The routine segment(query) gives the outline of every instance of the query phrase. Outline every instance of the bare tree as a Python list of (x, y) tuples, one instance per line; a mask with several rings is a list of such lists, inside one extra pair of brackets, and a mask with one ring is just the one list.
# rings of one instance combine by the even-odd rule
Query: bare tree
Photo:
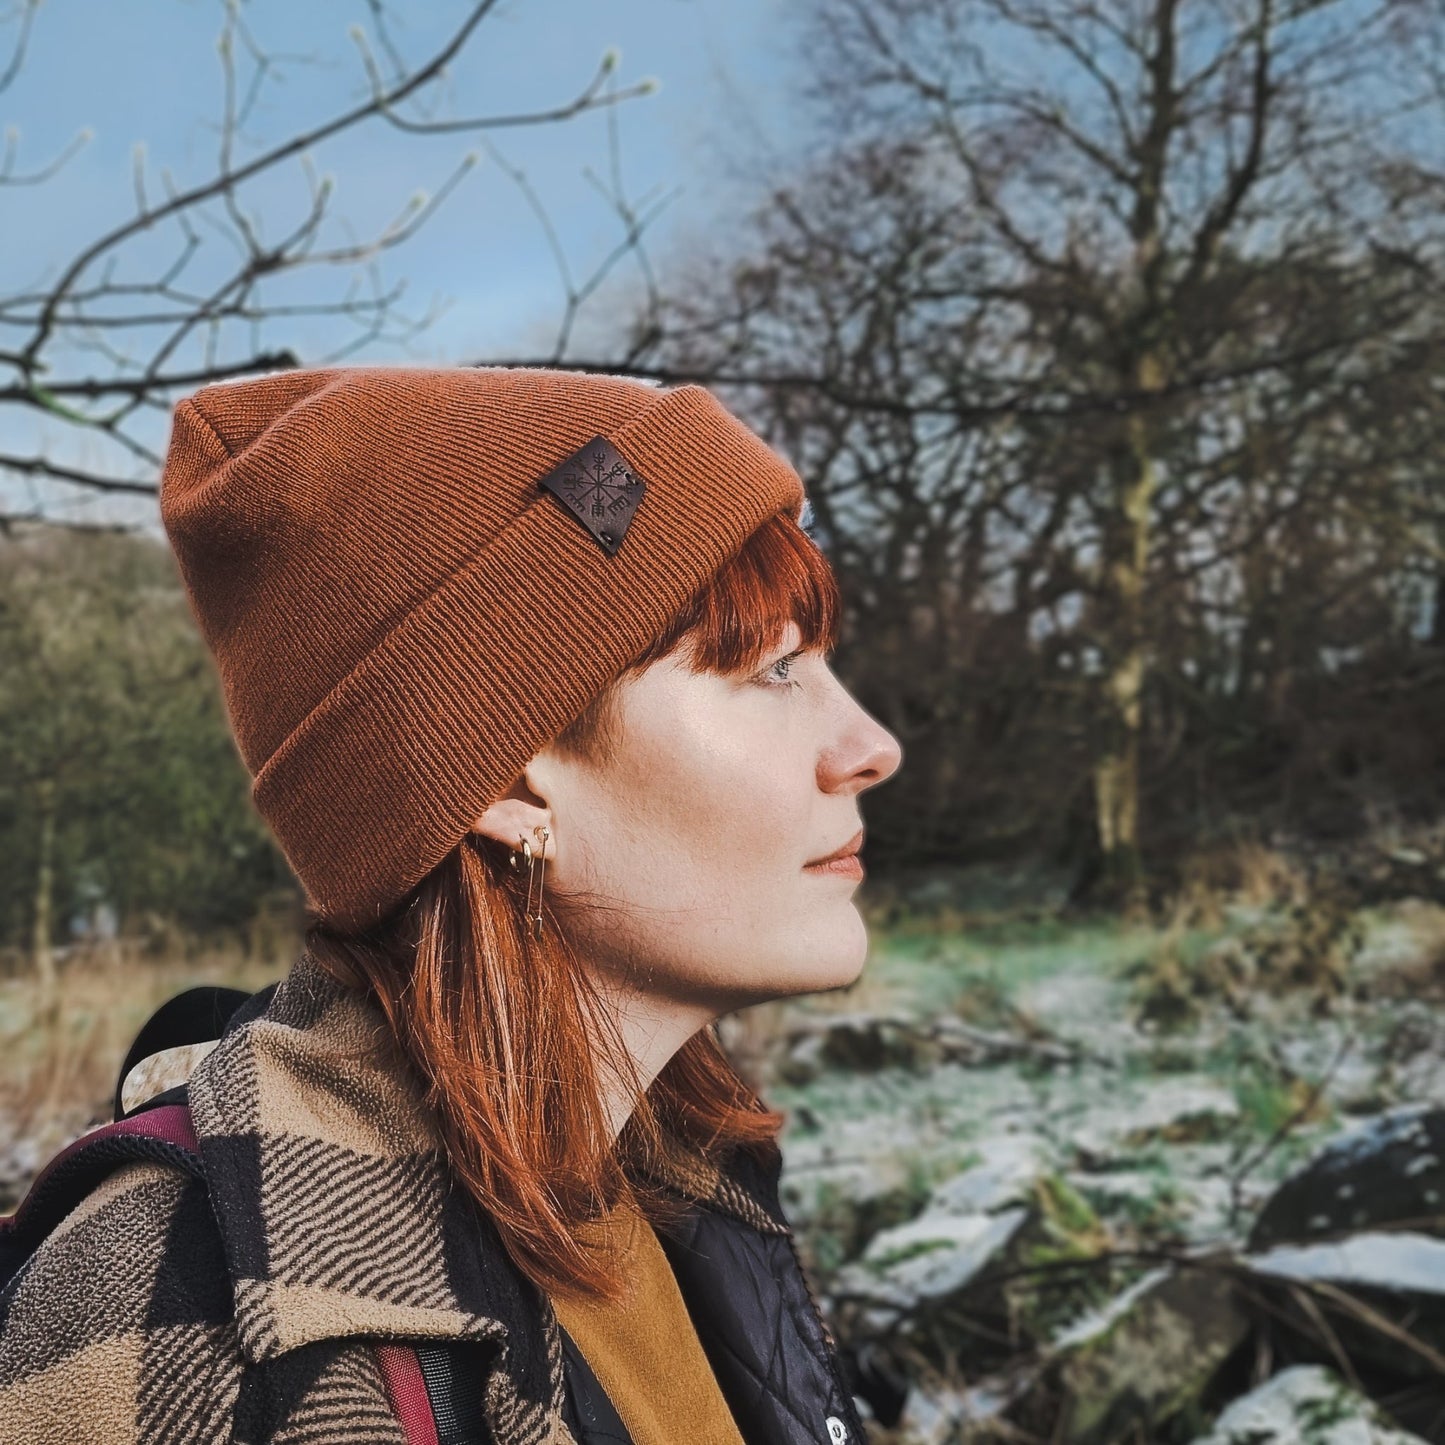
[[(109, 675), (145, 641), (115, 636), (147, 603), (113, 587), (106, 605), (84, 612), (96, 588), (66, 569), (69, 553), (48, 544), (51, 523), (79, 531), (126, 531), (153, 521), (166, 419), (177, 395), (215, 379), (353, 357), (369, 346), (393, 352), (434, 319), (405, 310), (402, 285), (384, 279), (380, 263), (430, 223), (479, 158), (476, 152), (458, 157), (433, 190), (402, 200), (391, 222), (360, 238), (334, 209), (334, 181), (317, 169), (317, 158), (337, 137), (369, 127), (410, 148), (422, 137), (473, 137), (533, 205), (558, 261), (566, 297), (555, 349), (564, 352), (579, 308), (624, 258), (634, 258), (648, 275), (641, 236), (669, 198), (629, 201), (620, 181), (619, 103), (654, 90), (652, 80), (619, 89), (616, 51), (609, 50), (586, 85), (568, 101), (515, 113), (453, 115), (444, 104), (449, 68), (482, 29), (497, 0), (471, 4), (438, 48), (418, 61), (403, 55), (382, 0), (365, 0), (366, 27), (353, 28), (360, 97), (302, 130), (258, 143), (251, 136), (267, 86), (302, 57), (278, 57), (252, 34), (238, 0), (224, 0), (218, 48), (222, 83), (214, 166), (184, 185), (135, 154), (133, 212), (57, 240), (52, 267), (39, 283), (5, 272), (17, 249), (0, 245), (0, 482), (12, 484), (1, 496), (0, 656), (10, 657), (0, 694), (4, 718), (0, 801), (34, 823), (34, 870), (27, 902), (30, 951), (41, 982), (53, 985), (52, 944), (65, 840), (87, 803), (126, 771), (173, 688), (131, 687)], [(622, 238), (587, 279), (573, 280), (563, 246), (526, 177), (492, 144), (492, 132), (558, 124), (594, 109), (606, 109), (612, 187), (591, 177), (619, 218)], [(38, 189), (57, 179), (87, 141), (83, 132), (53, 155), (29, 158), (12, 124), (0, 155), (0, 234), (18, 234)], [(44, 21), (38, 0), (0, 12), (0, 108), (33, 56), (32, 43)], [(294, 214), (282, 217), (274, 179), (299, 166), (306, 197)], [(126, 520), (78, 521), (75, 504), (136, 498)], [(303, 357), (296, 333), (321, 321), (336, 341), (325, 355)], [(70, 583), (73, 617), (55, 615), (57, 589), (39, 587), (40, 564)], [(58, 440), (28, 446), (40, 420)]]
[[(54, 273), (38, 284), (0, 277), (0, 478), (22, 479), (29, 505), (0, 509), (0, 529), (28, 517), (59, 519), (68, 502), (97, 495), (154, 497), (161, 458), (156, 437), (176, 395), (212, 380), (301, 364), (295, 330), (319, 317), (334, 324), (338, 344), (314, 363), (335, 362), (376, 344), (393, 349), (433, 320), (403, 310), (401, 285), (384, 280), (379, 263), (428, 224), (479, 157), (464, 154), (432, 190), (402, 201), (390, 222), (366, 237), (355, 238), (334, 211), (334, 181), (316, 170), (315, 156), (332, 140), (366, 126), (390, 132), (401, 142), (424, 136), (473, 136), (536, 207), (563, 269), (567, 303), (556, 346), (563, 351), (577, 308), (624, 256), (642, 257), (640, 238), (667, 200), (638, 203), (602, 188), (622, 223), (623, 239), (584, 283), (574, 283), (555, 233), (527, 181), (493, 146), (491, 132), (555, 124), (597, 108), (610, 108), (656, 88), (650, 79), (620, 90), (615, 83), (616, 51), (608, 50), (588, 83), (571, 100), (515, 114), (444, 114), (442, 89), (450, 66), (481, 31), (497, 0), (474, 3), (437, 50), (419, 61), (406, 58), (396, 42), (382, 0), (366, 0), (368, 26), (352, 28), (365, 94), (304, 130), (254, 146), (243, 143), (262, 95), (287, 64), (254, 37), (236, 0), (226, 0), (218, 49), (223, 83), (215, 164), (210, 173), (183, 186), (136, 151), (133, 214), (63, 240)], [(12, 124), (0, 163), (0, 231), (20, 224), (35, 191), (62, 171), (88, 138), (83, 132), (56, 154), (27, 162)], [(40, 9), (39, 0), (23, 0), (0, 18), (0, 106), (28, 60)], [(261, 187), (290, 165), (302, 168), (306, 201), (283, 222), (262, 214)], [(25, 449), (26, 419), (60, 422), (62, 435), (99, 440), (100, 463), (74, 459), (75, 448)], [(618, 145), (615, 120), (610, 129), (614, 178)]]
[[(879, 656), (932, 657), (930, 708), (985, 728), (1026, 722), (1043, 689), (1067, 688), (1086, 700), (1078, 725), (1032, 753), (1062, 804), (1059, 756), (1086, 752), (1102, 892), (1142, 904), (1140, 764), (1161, 639), (1190, 607), (1237, 608), (1240, 574), (1289, 538), (1344, 536), (1361, 548), (1347, 578), (1335, 547), (1329, 585), (1358, 589), (1438, 551), (1442, 244), (1445, 240), (1440, 0), (1130, 0), (830, 0), (807, 11), (805, 87), (835, 142), (823, 160), (766, 198), (740, 262), (710, 258), (673, 291), (667, 331), (653, 338), (658, 365), (728, 383), (806, 470), (819, 519), (849, 571), (876, 682)], [(953, 690), (968, 680), (994, 690), (992, 719)], [(909, 690), (875, 689), (881, 707), (904, 708)], [(1053, 671), (1018, 667), (1032, 649), (1045, 653)]]

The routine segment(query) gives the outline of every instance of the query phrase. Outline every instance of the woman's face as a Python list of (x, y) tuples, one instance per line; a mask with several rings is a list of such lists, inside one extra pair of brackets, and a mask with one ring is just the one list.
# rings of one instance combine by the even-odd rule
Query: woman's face
[(478, 827), (512, 844), (540, 821), (550, 827), (545, 878), (546, 899), (593, 968), (626, 990), (716, 1016), (766, 999), (841, 987), (857, 978), (866, 959), (867, 935), (854, 901), (858, 878), (804, 866), (848, 843), (861, 829), (858, 795), (893, 775), (901, 763), (901, 745), (846, 691), (819, 650), (783, 660), (799, 646), (800, 630), (792, 622), (758, 674), (737, 678), (690, 672), (682, 652), (659, 660), (619, 684), (617, 744), (600, 767), (543, 750), (508, 797), (491, 805)]

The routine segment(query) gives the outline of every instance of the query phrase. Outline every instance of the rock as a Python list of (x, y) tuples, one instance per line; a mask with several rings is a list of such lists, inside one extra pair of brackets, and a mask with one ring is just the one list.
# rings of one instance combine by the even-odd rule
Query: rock
[(826, 1036), (821, 1031), (802, 1035), (787, 1046), (786, 1051), (776, 1065), (777, 1076), (787, 1084), (800, 1085), (810, 1083), (820, 1075), (824, 1067), (823, 1050)]
[(999, 1254), (1027, 1220), (1030, 1212), (1024, 1208), (1008, 1208), (992, 1214), (929, 1215), (881, 1232), (872, 1238), (858, 1263), (839, 1273), (834, 1289), (858, 1288), (884, 1307), (883, 1318), (916, 1312), (923, 1304), (957, 1295)]
[(1229, 1181), (1222, 1172), (1204, 1172), (1188, 1151), (1182, 1148), (1171, 1152), (1185, 1157), (1170, 1159), (1170, 1172), (1153, 1169), (1115, 1169), (1102, 1172), (1071, 1171), (1063, 1177), (1111, 1226), (1129, 1236), (1147, 1239), (1187, 1239), (1192, 1245), (1231, 1243), (1236, 1237), (1231, 1225), (1232, 1196)]
[(1035, 1134), (1019, 1132), (982, 1137), (972, 1147), (979, 1157), (977, 1162), (942, 1181), (933, 1188), (923, 1209), (923, 1215), (964, 1215), (992, 1212), (1009, 1205), (1028, 1202), (1033, 1182), (1050, 1168), (1052, 1152), (1044, 1138)]
[(929, 1358), (946, 1374), (961, 1363), (969, 1379), (1003, 1361), (1009, 1353), (1047, 1338), (1061, 1318), (1071, 1318), (1097, 1296), (1101, 1283), (1091, 1275), (1060, 1275), (1055, 1268), (1061, 1261), (1094, 1259), (1111, 1241), (1090, 1206), (1047, 1167), (1047, 1148), (1037, 1135), (988, 1140), (986, 1156), (936, 1185), (920, 1215), (874, 1236), (857, 1261), (837, 1271), (830, 1288), (846, 1311), (845, 1333), (862, 1348), (879, 1347), (879, 1367), (886, 1372), (890, 1358)]
[(1300, 1241), (1349, 1229), (1368, 1228), (1403, 1220), (1435, 1217), (1445, 1224), (1445, 1109), (1411, 1105), (1386, 1112), (1331, 1140), (1304, 1169), (1285, 1181), (1265, 1203), (1249, 1235), (1248, 1248), (1255, 1252), (1278, 1242)]
[(1234, 1401), (1220, 1414), (1209, 1434), (1198, 1438), (1194, 1445), (1424, 1445), (1420, 1438), (1393, 1425), (1371, 1401), (1352, 1390), (1332, 1371), (1319, 1365), (1297, 1365), (1281, 1371), (1252, 1392)]
[(1243, 1257), (1243, 1262), (1260, 1274), (1303, 1281), (1318, 1281), (1390, 1291), (1399, 1294), (1431, 1294), (1445, 1299), (1445, 1240), (1405, 1230), (1379, 1232), (1363, 1232), (1332, 1242), (1278, 1246)]
[(1150, 1141), (1182, 1142), (1214, 1138), (1240, 1117), (1240, 1106), (1232, 1091), (1202, 1076), (1153, 1078), (1127, 1089), (1121, 1086), (1096, 1102), (1080, 1120), (1070, 1124), (1067, 1133), (1086, 1168), (1097, 1165)]
[(1011, 1332), (999, 1282), (983, 1282), (995, 1261), (1006, 1267), (1009, 1247), (1029, 1220), (1030, 1210), (1018, 1206), (990, 1214), (920, 1218), (877, 1234), (861, 1258), (836, 1270), (822, 1302), (836, 1320), (839, 1334), (879, 1375), (914, 1380), (923, 1361), (941, 1378), (973, 1377), (1002, 1362), (1014, 1346), (1004, 1339)]
[(1439, 1007), (1420, 1000), (1410, 1000), (1400, 1010), (1383, 1044), (1385, 1078), (1395, 1098), (1407, 1100), (1415, 1106), (1445, 1106), (1445, 1020), (1441, 1020)]
[(1099, 1308), (1074, 1322), (1069, 1328), (1059, 1333), (1051, 1343), (1055, 1351), (1068, 1351), (1102, 1337), (1119, 1321), (1125, 1317), (1138, 1301), (1153, 1292), (1172, 1276), (1172, 1271), (1165, 1266), (1146, 1273)]
[(1098, 1445), (1125, 1440), (1156, 1438), (1152, 1429), (1201, 1398), (1219, 1366), (1247, 1338), (1251, 1322), (1226, 1273), (1196, 1260), (1188, 1269), (1157, 1271), (1138, 1281), (1103, 1310), (1054, 1341), (1059, 1353), (1007, 1416), (1030, 1437), (1069, 1441), (1071, 1445)]
[(913, 1168), (914, 1156), (901, 1152), (882, 1153), (866, 1159), (830, 1160), (799, 1149), (785, 1153), (779, 1192), (794, 1224), (806, 1228), (818, 1263), (827, 1269), (857, 1256), (875, 1233), (909, 1219), (919, 1211), (921, 1191)]
[(1313, 1348), (1341, 1349), (1361, 1373), (1371, 1372), (1400, 1386), (1412, 1381), (1432, 1387), (1439, 1382), (1439, 1358), (1445, 1347), (1445, 1240), (1405, 1230), (1365, 1231), (1336, 1241), (1278, 1245), (1240, 1259), (1264, 1284), (1279, 1282), (1274, 1309), (1277, 1328), (1293, 1331)]
[(1036, 1033), (1016, 1033), (982, 1028), (948, 1014), (921, 1021), (901, 1014), (819, 1014), (790, 1029), (783, 1039), (784, 1054), (778, 1066), (780, 1077), (790, 1084), (808, 1083), (827, 1068), (858, 1073), (893, 1068), (921, 1071), (951, 1063), (979, 1067), (1025, 1058), (1050, 1065), (1076, 1061), (1078, 1049)]
[(1006, 1399), (990, 1388), (958, 1388), (940, 1384), (925, 1386), (915, 1383), (909, 1388), (898, 1424), (906, 1439), (913, 1445), (980, 1445), (1012, 1438), (1006, 1425), (996, 1431), (990, 1427), (996, 1424)]
[[(1009, 1247), (1009, 1265), (1016, 1272), (1001, 1284), (1012, 1334), (1022, 1342), (1047, 1340), (1086, 1310), (1097, 1306), (1110, 1290), (1110, 1267), (1088, 1268), (1088, 1263), (1107, 1253), (1115, 1241), (1089, 1203), (1058, 1174), (1042, 1174), (1031, 1185), (1028, 1197), (1033, 1208), (1028, 1222)], [(1060, 1272), (1059, 1267), (1076, 1261), (1082, 1268)]]
[(788, 1033), (785, 1070), (833, 1068), (850, 1071), (872, 1071), (891, 1067), (919, 1069), (940, 1061), (941, 1053), (933, 1046), (927, 1032), (906, 1016), (861, 1014), (836, 1014), (808, 1020), (806, 1024)]

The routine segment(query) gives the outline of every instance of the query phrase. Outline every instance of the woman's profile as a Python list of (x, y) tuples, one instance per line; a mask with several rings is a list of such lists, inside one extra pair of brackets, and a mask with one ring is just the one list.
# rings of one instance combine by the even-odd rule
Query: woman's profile
[(243, 1003), (186, 1081), (133, 1105), (130, 1120), (183, 1115), (190, 1133), (128, 1160), (72, 1205), (0, 1296), (0, 1441), (275, 1444), (430, 1440), (438, 1445), (861, 1445), (864, 1429), (778, 1200), (780, 1113), (768, 1109), (721, 1049), (716, 1020), (751, 1003), (847, 986), (863, 969), (868, 939), (856, 906), (861, 794), (897, 771), (900, 747), (830, 670), (841, 606), (830, 564), (800, 523), (805, 496), (797, 472), (703, 388), (539, 368), (354, 368), (288, 372), (208, 387), (177, 404), (160, 496), (162, 521), (218, 675), (253, 799), (306, 892), (305, 946), (283, 980)]

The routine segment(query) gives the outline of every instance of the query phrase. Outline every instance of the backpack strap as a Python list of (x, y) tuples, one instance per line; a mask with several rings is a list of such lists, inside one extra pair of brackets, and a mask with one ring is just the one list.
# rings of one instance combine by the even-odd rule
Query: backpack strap
[[(485, 1373), (478, 1368), (477, 1349), (491, 1347), (487, 1341), (433, 1341), (414, 1345), (391, 1343), (374, 1346), (389, 1400), (410, 1445), (496, 1445), (486, 1421), (482, 1389)], [(570, 1336), (560, 1327), (563, 1345), (565, 1390), (563, 1417), (574, 1438), (592, 1445), (633, 1445), (632, 1439), (608, 1396)]]
[(434, 1408), (416, 1349), (404, 1344), (378, 1344), (374, 1348), (391, 1408), (402, 1428), (408, 1445), (441, 1445)]
[(184, 1103), (157, 1106), (90, 1131), (57, 1153), (34, 1180), (13, 1215), (0, 1217), (0, 1292), (4, 1291), (33, 1253), (73, 1209), (114, 1170), (133, 1161), (162, 1162), (178, 1168), (196, 1178), (204, 1178), (197, 1142), (188, 1107)]

